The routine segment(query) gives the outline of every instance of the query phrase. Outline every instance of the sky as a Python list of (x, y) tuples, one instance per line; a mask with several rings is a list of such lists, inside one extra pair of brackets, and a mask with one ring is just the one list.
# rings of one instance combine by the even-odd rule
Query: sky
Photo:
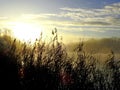
[(9, 22), (15, 22), (15, 21), (19, 22), (23, 22), (32, 23), (42, 26), (46, 32), (44, 33), (50, 34), (50, 31), (57, 27), (58, 31), (58, 32), (63, 38), (66, 42), (72, 42), (77, 41), (81, 38), (94, 38), (113, 37), (120, 37), (120, 0), (0, 0), (0, 25), (1, 27), (5, 27), (9, 26), (8, 23)]

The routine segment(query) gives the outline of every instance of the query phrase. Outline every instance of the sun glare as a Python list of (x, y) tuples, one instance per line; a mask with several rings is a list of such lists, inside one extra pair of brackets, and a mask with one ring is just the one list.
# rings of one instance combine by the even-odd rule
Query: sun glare
[(37, 25), (29, 23), (18, 22), (14, 22), (13, 24), (12, 22), (12, 28), (14, 36), (22, 41), (26, 41), (25, 42), (29, 41), (33, 42), (37, 39), (35, 38), (39, 38), (42, 31), (42, 27), (39, 25)]

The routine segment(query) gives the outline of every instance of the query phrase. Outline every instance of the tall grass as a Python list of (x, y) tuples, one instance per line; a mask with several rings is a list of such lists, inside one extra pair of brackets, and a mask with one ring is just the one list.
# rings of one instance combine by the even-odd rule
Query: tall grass
[(30, 90), (48, 89), (57, 90), (81, 90), (79, 89), (86, 90), (119, 90), (120, 88), (120, 60), (115, 60), (115, 56), (113, 51), (112, 51), (108, 54), (108, 58), (101, 64), (99, 60), (91, 54), (87, 52), (86, 52), (84, 43), (80, 42), (76, 48), (75, 51), (71, 57), (66, 50), (66, 46), (61, 42), (59, 40), (57, 29), (56, 29), (52, 31), (52, 38), (50, 42), (46, 42), (42, 40), (42, 32), (40, 38), (36, 40), (33, 45), (31, 42), (22, 42), (9, 36), (10, 35), (4, 35), (0, 37), (0, 42), (1, 46), (0, 53), (0, 80), (3, 82), (8, 82), (6, 83), (1, 84), (3, 85), (10, 86), (11, 89)]

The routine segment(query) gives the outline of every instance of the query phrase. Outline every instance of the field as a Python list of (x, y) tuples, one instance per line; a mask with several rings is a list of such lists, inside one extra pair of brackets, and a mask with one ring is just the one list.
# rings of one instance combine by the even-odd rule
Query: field
[(40, 38), (36, 40), (34, 44), (30, 42), (22, 42), (10, 36), (5, 34), (5, 35), (0, 36), (0, 74), (1, 88), (7, 89), (9, 86), (9, 89), (24, 90), (41, 90), (39, 89), (46, 90), (44, 89), (51, 90), (104, 90), (120, 90), (120, 39), (118, 38), (105, 38), (97, 40), (98, 39), (93, 39), (86, 41), (81, 41), (77, 43), (71, 43), (67, 44), (67, 45), (58, 40), (58, 34), (56, 28), (52, 33), (52, 39), (49, 43), (42, 40), (42, 33)]

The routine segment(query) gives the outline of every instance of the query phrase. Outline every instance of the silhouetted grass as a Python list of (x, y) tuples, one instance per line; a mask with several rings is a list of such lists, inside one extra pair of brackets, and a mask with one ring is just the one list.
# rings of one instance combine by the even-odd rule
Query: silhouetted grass
[(115, 60), (115, 56), (113, 51), (112, 51), (108, 54), (108, 58), (101, 64), (99, 59), (93, 56), (95, 55), (88, 53), (85, 49), (85, 44), (82, 42), (79, 43), (75, 49), (75, 50), (72, 56), (68, 55), (68, 53), (64, 44), (58, 40), (58, 36), (57, 29), (56, 29), (51, 32), (53, 36), (51, 41), (46, 43), (46, 42), (42, 40), (42, 32), (39, 39), (36, 39), (35, 43), (33, 44), (30, 42), (24, 42), (24, 43), (7, 35), (0, 36), (0, 81), (2, 82), (1, 86), (5, 89), (9, 87), (9, 89), (24, 90), (38, 90), (42, 89), (43, 90), (47, 89), (58, 90), (119, 90), (120, 88), (120, 60)]

